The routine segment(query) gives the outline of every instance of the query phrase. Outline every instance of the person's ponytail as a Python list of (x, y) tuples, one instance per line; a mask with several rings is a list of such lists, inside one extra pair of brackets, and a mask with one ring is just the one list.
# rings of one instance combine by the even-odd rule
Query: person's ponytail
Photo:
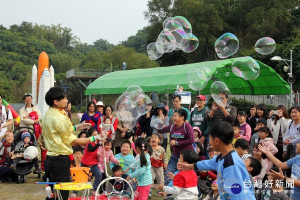
[(135, 143), (135, 146), (139, 148), (141, 153), (140, 154), (140, 159), (141, 167), (146, 166), (148, 164), (147, 161), (146, 157), (145, 152), (147, 149), (147, 143), (145, 139), (141, 137), (137, 139)]

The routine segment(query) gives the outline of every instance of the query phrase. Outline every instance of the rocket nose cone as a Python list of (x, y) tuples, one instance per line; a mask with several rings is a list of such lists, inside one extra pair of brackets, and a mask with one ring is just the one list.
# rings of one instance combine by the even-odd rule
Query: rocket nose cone
[[(46, 52), (43, 51), (39, 56), (39, 60), (38, 58), (39, 64), (42, 63), (49, 63), (49, 58)], [(48, 67), (47, 65), (46, 67)]]

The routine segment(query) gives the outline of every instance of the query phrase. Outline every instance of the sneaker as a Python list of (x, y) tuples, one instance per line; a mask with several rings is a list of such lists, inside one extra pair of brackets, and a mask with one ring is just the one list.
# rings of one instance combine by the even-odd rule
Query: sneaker
[(37, 169), (33, 172), (36, 174), (42, 173), (42, 169), (40, 167), (36, 168)]

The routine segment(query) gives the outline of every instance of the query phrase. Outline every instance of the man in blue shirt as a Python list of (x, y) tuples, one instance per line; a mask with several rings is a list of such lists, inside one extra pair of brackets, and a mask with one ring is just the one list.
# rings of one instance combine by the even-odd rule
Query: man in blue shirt
[(246, 168), (243, 162), (236, 152), (233, 149), (232, 145), (233, 135), (234, 135), (232, 126), (227, 122), (220, 122), (212, 125), (209, 135), (210, 143), (214, 150), (221, 152), (219, 155), (214, 157), (210, 160), (199, 161), (195, 164), (188, 164), (178, 163), (178, 170), (187, 170), (191, 169), (202, 170), (216, 170), (219, 189), (219, 192), (221, 199), (235, 199), (239, 200), (244, 199), (251, 200), (255, 200), (254, 190), (248, 173)]
[(190, 113), (188, 109), (184, 107), (181, 106), (181, 96), (179, 95), (174, 95), (172, 98), (172, 100), (174, 108), (169, 110), (168, 115), (170, 122), (171, 123), (173, 124), (172, 120), (172, 116), (173, 116), (175, 110), (182, 109), (186, 111), (187, 113), (187, 120), (185, 121), (189, 122), (190, 120)]

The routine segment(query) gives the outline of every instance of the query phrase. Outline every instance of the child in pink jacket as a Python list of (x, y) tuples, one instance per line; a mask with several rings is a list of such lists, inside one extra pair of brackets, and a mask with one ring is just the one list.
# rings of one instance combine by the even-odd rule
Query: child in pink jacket
[[(106, 140), (104, 144), (104, 149), (101, 145), (98, 149), (97, 156), (98, 162), (98, 166), (102, 174), (102, 180), (104, 180), (106, 178), (105, 169), (106, 166), (104, 166), (110, 162), (111, 162), (115, 163), (119, 165), (119, 161), (115, 158), (113, 153), (111, 149), (112, 147), (112, 140), (110, 138), (106, 138)], [(106, 164), (104, 161), (104, 153), (106, 158)]]
[[(267, 148), (270, 147), (270, 152), (274, 155), (278, 152), (278, 148), (274, 145), (274, 140), (271, 132), (269, 128), (267, 127), (261, 127), (259, 130), (258, 134), (259, 136), (259, 144), (264, 144)], [(267, 157), (266, 160), (268, 162), (268, 166), (271, 168), (273, 165), (273, 164)]]

